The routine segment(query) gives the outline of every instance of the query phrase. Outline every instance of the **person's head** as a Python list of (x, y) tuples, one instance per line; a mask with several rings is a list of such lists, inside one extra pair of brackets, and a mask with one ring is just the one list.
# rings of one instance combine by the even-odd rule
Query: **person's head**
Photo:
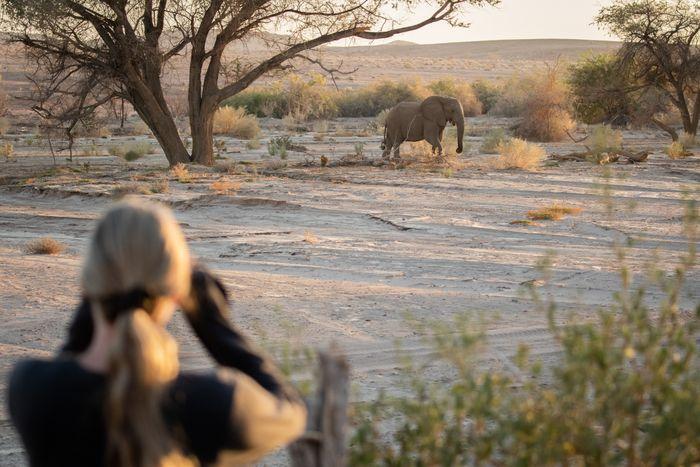
[(177, 302), (189, 293), (191, 270), (190, 256), (183, 235), (171, 213), (163, 207), (129, 200), (119, 204), (108, 212), (99, 223), (94, 233), (82, 274), (83, 293), (92, 305), (96, 328), (108, 328), (112, 336), (109, 358), (106, 409), (109, 465), (134, 466), (171, 465), (182, 459), (162, 419), (161, 404), (163, 392), (178, 373), (177, 345), (164, 328), (175, 309)]

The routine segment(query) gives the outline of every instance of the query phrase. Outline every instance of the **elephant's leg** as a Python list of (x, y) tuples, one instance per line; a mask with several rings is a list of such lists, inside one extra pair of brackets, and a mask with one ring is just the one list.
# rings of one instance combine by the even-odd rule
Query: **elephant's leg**
[(432, 147), (432, 151), (434, 155), (437, 151), (438, 156), (442, 155), (441, 135), (444, 128), (442, 130), (435, 122), (426, 122), (424, 125), (424, 138)]
[(393, 152), (393, 158), (396, 160), (400, 160), (400, 144), (402, 143), (399, 143), (395, 145)]

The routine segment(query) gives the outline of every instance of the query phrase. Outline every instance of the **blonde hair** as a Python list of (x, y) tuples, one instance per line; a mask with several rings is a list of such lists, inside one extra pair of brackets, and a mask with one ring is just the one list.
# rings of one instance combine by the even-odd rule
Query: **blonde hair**
[[(107, 442), (107, 465), (148, 467), (155, 466), (193, 465), (181, 453), (168, 430), (162, 414), (162, 398), (167, 387), (177, 376), (179, 369), (176, 342), (150, 315), (157, 301), (163, 297), (188, 294), (191, 272), (190, 257), (183, 235), (169, 210), (151, 204), (130, 201), (119, 204), (109, 211), (100, 222), (93, 236), (82, 277), (83, 292), (108, 321), (112, 321), (115, 331), (114, 343), (110, 351), (106, 402)], [(144, 291), (149, 298), (144, 305), (107, 316), (103, 304), (108, 298), (130, 293), (135, 290)]]

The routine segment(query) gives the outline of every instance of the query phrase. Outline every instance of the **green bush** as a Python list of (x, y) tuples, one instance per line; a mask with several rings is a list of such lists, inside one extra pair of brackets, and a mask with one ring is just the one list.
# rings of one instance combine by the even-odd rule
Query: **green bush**
[(590, 124), (609, 122), (631, 118), (633, 111), (633, 104), (631, 95), (624, 90), (632, 85), (620, 72), (616, 56), (609, 54), (601, 54), (588, 57), (569, 67), (568, 83), (570, 87), (575, 115), (580, 121)]
[(141, 142), (135, 142), (119, 145), (114, 145), (109, 147), (108, 150), (109, 155), (122, 158), (130, 162), (137, 160), (147, 154), (153, 154), (155, 151), (155, 147), (150, 143), (146, 141)]
[[(409, 395), (381, 398), (356, 410), (356, 425), (350, 448), (350, 465), (423, 466), (488, 465), (595, 465), (660, 466), (695, 465), (700, 458), (700, 361), (698, 345), (700, 326), (700, 306), (685, 311), (678, 299), (689, 292), (686, 276), (695, 265), (698, 213), (694, 203), (688, 206), (685, 228), (690, 248), (670, 270), (649, 270), (645, 277), (635, 277), (626, 263), (624, 248), (616, 248), (621, 287), (611, 306), (597, 310), (593, 321), (567, 315), (566, 325), (557, 324), (561, 317), (555, 304), (546, 300), (532, 287), (529, 292), (540, 309), (548, 316), (550, 329), (562, 352), (559, 360), (546, 375), (547, 384), (541, 384), (545, 373), (541, 363), (530, 357), (527, 347), (521, 345), (512, 371), (476, 368), (473, 357), (485, 336), (473, 332), (467, 319), (433, 325), (433, 340), (438, 357), (451, 366), (451, 381), (427, 382), (420, 367), (406, 371)], [(650, 297), (645, 290), (655, 289)], [(544, 279), (548, 269), (543, 266)]]
[(507, 141), (508, 137), (505, 130), (502, 128), (495, 128), (487, 134), (481, 147), (481, 152), (488, 154), (494, 154), (498, 153), (499, 146), (503, 143)]
[(483, 114), (483, 107), (474, 90), (469, 83), (462, 81), (457, 81), (450, 78), (446, 78), (429, 83), (428, 88), (432, 94), (453, 97), (460, 101), (466, 117), (471, 117)]
[(337, 103), (339, 116), (346, 117), (374, 117), (384, 110), (389, 109), (403, 101), (419, 101), (427, 97), (430, 93), (416, 80), (409, 80), (395, 81), (386, 80), (358, 89), (344, 91), (339, 94)]
[(483, 80), (478, 80), (470, 84), (477, 98), (482, 106), (482, 112), (486, 114), (490, 112), (500, 98), (502, 91), (501, 87), (491, 81)]

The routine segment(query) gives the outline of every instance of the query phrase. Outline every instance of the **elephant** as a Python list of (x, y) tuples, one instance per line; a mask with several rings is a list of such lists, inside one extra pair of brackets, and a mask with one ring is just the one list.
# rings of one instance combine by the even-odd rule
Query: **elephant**
[(438, 155), (442, 155), (442, 140), (444, 129), (448, 122), (457, 126), (457, 153), (461, 155), (463, 148), (464, 124), (464, 113), (460, 103), (456, 98), (440, 96), (431, 96), (420, 102), (402, 102), (393, 107), (388, 113), (385, 121), (384, 138), (381, 147), (383, 151), (382, 157), (386, 159), (393, 148), (395, 158), (400, 158), (399, 148), (400, 144), (406, 141), (419, 141), (424, 140), (431, 144), (433, 153), (437, 151)]

